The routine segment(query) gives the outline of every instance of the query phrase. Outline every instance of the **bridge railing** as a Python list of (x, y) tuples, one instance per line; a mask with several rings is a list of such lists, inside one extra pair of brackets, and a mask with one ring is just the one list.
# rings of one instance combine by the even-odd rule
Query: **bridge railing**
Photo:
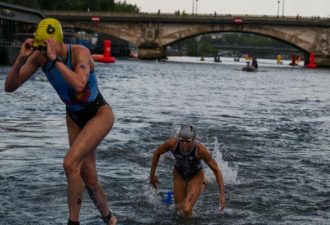
[(47, 16), (49, 15), (54, 16), (64, 16), (87, 17), (92, 16), (109, 17), (107, 18), (116, 17), (128, 17), (130, 18), (135, 17), (139, 18), (144, 17), (151, 17), (158, 18), (156, 17), (167, 18), (193, 18), (222, 19), (239, 18), (251, 20), (259, 20), (261, 19), (266, 20), (270, 20), (275, 21), (273, 20), (284, 21), (306, 21), (321, 22), (330, 21), (330, 18), (326, 17), (318, 17), (312, 16), (314, 17), (298, 16), (288, 16), (264, 15), (256, 15), (244, 14), (246, 15), (238, 14), (196, 14), (187, 14), (163, 13), (122, 13), (106, 12), (102, 12), (94, 11), (96, 12), (76, 11), (63, 11), (47, 10), (43, 10), (43, 14)]

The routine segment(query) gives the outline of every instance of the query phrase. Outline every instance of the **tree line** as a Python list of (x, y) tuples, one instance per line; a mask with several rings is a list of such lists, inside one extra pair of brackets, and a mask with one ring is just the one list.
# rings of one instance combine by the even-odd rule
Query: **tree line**
[(115, 2), (115, 0), (57, 0), (53, 1), (47, 0), (1, 0), (4, 2), (40, 10), (63, 10), (86, 11), (101, 11), (118, 12), (122, 12), (139, 13), (140, 9), (137, 5), (129, 4), (125, 1), (121, 1)]

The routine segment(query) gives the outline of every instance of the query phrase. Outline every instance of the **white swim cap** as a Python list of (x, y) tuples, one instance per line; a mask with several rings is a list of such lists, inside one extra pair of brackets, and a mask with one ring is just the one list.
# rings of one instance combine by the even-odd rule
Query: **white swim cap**
[(179, 133), (179, 137), (181, 138), (190, 139), (194, 139), (196, 135), (196, 131), (195, 126), (191, 124), (187, 124), (187, 125), (182, 126)]

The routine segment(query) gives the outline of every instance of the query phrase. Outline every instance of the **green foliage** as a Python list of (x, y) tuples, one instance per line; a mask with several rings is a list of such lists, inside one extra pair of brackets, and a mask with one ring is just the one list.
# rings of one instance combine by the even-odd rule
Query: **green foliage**
[(215, 36), (211, 35), (203, 35), (198, 37), (194, 37), (183, 40), (171, 45), (174, 49), (186, 50), (188, 56), (194, 56), (207, 55), (211, 56), (213, 55), (217, 55), (219, 46), (229, 46), (263, 48), (290, 48), (292, 47), (280, 41), (264, 36), (246, 33), (222, 33), (220, 37), (220, 35)]
[(92, 11), (98, 11), (121, 12), (125, 12), (136, 13), (140, 12), (140, 8), (135, 5), (129, 4), (125, 1), (121, 2), (115, 2), (115, 0), (58, 0), (54, 1), (46, 0), (1, 0), (4, 2), (37, 9), (40, 10), (66, 10), (85, 11), (88, 9)]
[(15, 4), (21, 6), (23, 6), (31, 8), (39, 9), (39, 0), (1, 0), (1, 1), (6, 3)]
[(206, 54), (216, 55), (217, 53), (217, 49), (215, 49), (212, 45), (207, 43), (203, 43), (201, 47), (201, 54), (203, 54), (208, 55)]
[(243, 33), (245, 34), (229, 33), (228, 33), (223, 35), (224, 42), (223, 44), (230, 46), (248, 46), (252, 47), (273, 48), (286, 48), (289, 46), (284, 43), (274, 39), (259, 35), (249, 34)]
[(210, 35), (204, 35), (199, 38), (193, 37), (176, 43), (172, 45), (175, 48), (180, 49), (184, 48), (184, 46), (188, 47), (188, 55), (193, 56), (193, 55), (197, 56), (198, 50), (198, 46), (200, 46), (200, 54), (212, 53), (216, 54), (217, 52), (216, 48), (212, 46), (235, 46), (263, 48), (286, 48), (291, 47), (286, 44), (280, 41), (270, 38), (264, 36), (245, 33), (224, 33), (220, 36), (214, 38)]
[(198, 46), (197, 42), (195, 43), (190, 43), (190, 45), (188, 47), (187, 55), (190, 56), (197, 56), (198, 51), (197, 53)]
[(126, 4), (128, 3), (124, 0), (123, 2), (119, 1), (119, 2), (115, 4), (114, 11), (117, 12), (138, 12), (141, 10), (136, 6), (138, 5)]

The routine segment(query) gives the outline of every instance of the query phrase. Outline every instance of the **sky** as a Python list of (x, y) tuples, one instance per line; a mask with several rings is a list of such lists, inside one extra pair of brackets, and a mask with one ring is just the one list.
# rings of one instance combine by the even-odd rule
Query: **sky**
[[(278, 7), (281, 17), (283, 12), (283, 1), (284, 3), (284, 16), (297, 16), (297, 14), (303, 17), (319, 16), (322, 17), (330, 17), (330, 0), (203, 0), (198, 0), (198, 14), (214, 14), (215, 10), (217, 14), (247, 15), (245, 14), (254, 15), (278, 15)], [(126, 0), (126, 3), (135, 4), (140, 8), (142, 12), (156, 12), (160, 9), (162, 13), (173, 13), (177, 10), (183, 11), (185, 9), (188, 14), (192, 13), (193, 7), (193, 1), (196, 11), (196, 0)], [(280, 4), (277, 2), (280, 1)]]

